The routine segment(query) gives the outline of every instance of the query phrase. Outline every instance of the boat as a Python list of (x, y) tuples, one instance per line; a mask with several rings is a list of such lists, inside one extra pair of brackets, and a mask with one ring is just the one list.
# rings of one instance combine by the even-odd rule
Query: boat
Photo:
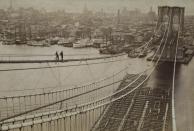
[(5, 39), (7, 40), (4, 40), (2, 44), (5, 45), (13, 45), (14, 43), (14, 41), (10, 39)]
[(63, 38), (58, 41), (58, 45), (60, 45), (66, 47), (73, 47), (73, 39), (70, 38), (68, 39)]
[(63, 38), (59, 39), (58, 44), (59, 45), (64, 45), (65, 41), (65, 40), (66, 39)]
[(49, 47), (50, 45), (47, 40), (37, 41), (36, 41), (32, 40), (34, 41), (29, 41), (28, 40), (27, 45), (32, 46), (38, 46), (45, 47)]
[(23, 41), (19, 39), (16, 39), (15, 42), (16, 45), (19, 45), (26, 44), (26, 41)]
[(66, 41), (63, 46), (66, 47), (73, 47), (73, 42), (69, 41)]
[(108, 44), (110, 45), (100, 48), (99, 52), (102, 54), (116, 54), (123, 53), (124, 52), (123, 47), (119, 46), (120, 45), (116, 45), (110, 44), (112, 45)]
[(78, 42), (73, 43), (73, 47), (76, 48), (81, 48), (88, 47), (92, 47), (93, 46), (93, 42), (89, 39), (81, 39), (77, 41)]
[(128, 52), (128, 57), (133, 58), (137, 58), (139, 53), (134, 50), (130, 50), (132, 51)]
[(55, 45), (59, 43), (57, 42), (61, 39), (58, 37), (53, 37), (55, 38), (50, 38), (49, 42), (51, 45)]
[(141, 58), (143, 58), (147, 56), (148, 55), (144, 52), (142, 53), (140, 53), (138, 57)]
[(134, 53), (128, 53), (128, 57), (133, 58), (137, 58), (138, 56), (138, 54)]
[(110, 54), (109, 50), (106, 48), (100, 48), (99, 51), (100, 54)]

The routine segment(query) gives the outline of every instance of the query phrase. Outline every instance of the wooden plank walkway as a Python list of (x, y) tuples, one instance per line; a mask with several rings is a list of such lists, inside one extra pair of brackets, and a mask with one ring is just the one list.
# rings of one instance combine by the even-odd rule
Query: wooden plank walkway
[(58, 60), (52, 59), (54, 60), (50, 59), (48, 59), (42, 60), (44, 59), (40, 60), (27, 60), (29, 59), (21, 60), (0, 60), (0, 64), (12, 64), (27, 63), (53, 63), (64, 62), (68, 62), (83, 61), (94, 60), (105, 59), (117, 57), (122, 56), (127, 54), (122, 53), (122, 54), (113, 55), (105, 56), (96, 57), (86, 58), (76, 58), (70, 59)]
[[(146, 83), (143, 85), (138, 89), (134, 92), (127, 96), (119, 100), (112, 103), (102, 117), (96, 126), (95, 131), (130, 131), (165, 131), (171, 131), (171, 108), (170, 94), (171, 94), (169, 89), (164, 89), (158, 88), (150, 89), (148, 86), (147, 88)], [(129, 76), (126, 76), (123, 81), (120, 85), (118, 89), (122, 88), (129, 83), (130, 83)], [(130, 86), (129, 90), (135, 87), (136, 86), (145, 79), (146, 76), (142, 76), (139, 80)], [(118, 95), (122, 95), (122, 92), (121, 94)]]

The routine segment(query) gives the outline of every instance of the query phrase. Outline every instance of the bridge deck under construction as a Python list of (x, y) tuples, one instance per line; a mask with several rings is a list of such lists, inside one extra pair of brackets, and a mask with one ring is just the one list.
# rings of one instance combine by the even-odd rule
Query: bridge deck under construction
[[(95, 130), (98, 131), (141, 131), (170, 131), (172, 130), (171, 123), (171, 89), (164, 89), (158, 88), (150, 89), (152, 88), (146, 86), (146, 83), (143, 85), (138, 89), (134, 92), (119, 100), (112, 103), (107, 109), (101, 117), (98, 122), (100, 124), (96, 125)], [(124, 78), (123, 82), (119, 86), (118, 90), (122, 88), (128, 84), (130, 80), (129, 75)], [(128, 89), (129, 90), (133, 88), (138, 84), (145, 79), (145, 76), (141, 76), (141, 77), (138, 81), (131, 85)], [(122, 95), (122, 93), (118, 95)]]
[(68, 62), (83, 61), (96, 60), (105, 59), (117, 57), (127, 55), (124, 53), (120, 53), (122, 54), (112, 55), (103, 56), (95, 57), (79, 58), (74, 58), (68, 59), (70, 58), (61, 60), (49, 59), (30, 59), (32, 60), (28, 59), (20, 60), (15, 59), (9, 60), (11, 59), (4, 60), (0, 60), (0, 64), (12, 64), (27, 63), (49, 63), (64, 62)]

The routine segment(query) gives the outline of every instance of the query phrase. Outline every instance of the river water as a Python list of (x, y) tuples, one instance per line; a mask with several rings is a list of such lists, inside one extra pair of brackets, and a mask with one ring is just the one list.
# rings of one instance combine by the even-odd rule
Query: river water
[[(194, 60), (193, 60), (187, 65), (179, 64), (178, 63), (176, 67), (175, 86), (175, 111), (177, 131), (193, 131), (194, 127), (193, 128), (194, 122), (193, 120), (194, 116), (194, 91), (193, 87), (194, 83), (193, 79), (194, 77), (193, 71), (194, 73)], [(149, 86), (151, 86), (153, 88), (159, 87), (162, 88), (172, 88), (173, 72), (173, 63), (164, 63), (159, 66), (156, 69), (152, 75), (149, 80)]]
[[(64, 88), (68, 88), (72, 86), (77, 86), (81, 84), (89, 83), (111, 75), (119, 71), (127, 66), (130, 66), (126, 72), (131, 73), (137, 73), (149, 68), (151, 64), (144, 59), (133, 59), (122, 56), (118, 58), (111, 58), (118, 61), (110, 62), (106, 63), (90, 65), (90, 62), (86, 63), (86, 65), (80, 66), (72, 66), (61, 68), (54, 68), (35, 70), (14, 71), (2, 72), (0, 74), (0, 96), (15, 95), (19, 95), (26, 90), (26, 95), (33, 92), (27, 89), (36, 89), (41, 88), (54, 87), (52, 90), (62, 85)], [(175, 107), (176, 115), (177, 131), (193, 131), (193, 127), (194, 123), (193, 121), (194, 115), (194, 87), (193, 89), (194, 81), (193, 82), (194, 75), (194, 59), (187, 65), (181, 65), (177, 64), (176, 72), (175, 91)], [(67, 48), (59, 46), (46, 47), (42, 48), (40, 47), (18, 46), (7, 46), (1, 45), (0, 50), (1, 60), (22, 59), (55, 59), (55, 55), (54, 55), (56, 51), (63, 51), (65, 56), (70, 54), (72, 55), (64, 57), (67, 58), (78, 57), (83, 58), (95, 56), (93, 57), (100, 56), (100, 55), (97, 49), (91, 48), (79, 49)], [(172, 85), (173, 63), (165, 63), (156, 68), (149, 80), (149, 86), (153, 87), (153, 88), (158, 86), (163, 87), (171, 87)], [(1, 64), (0, 69), (26, 68), (30, 67), (55, 66), (78, 64), (85, 63), (83, 62), (71, 62), (69, 63), (63, 63), (41, 64)], [(33, 58), (27, 57), (2, 57), (2, 54), (23, 55), (42, 54), (47, 56), (35, 56)], [(76, 56), (71, 54), (85, 54), (84, 55)], [(100, 60), (100, 62), (107, 61), (105, 60)], [(47, 54), (52, 55), (48, 57)]]

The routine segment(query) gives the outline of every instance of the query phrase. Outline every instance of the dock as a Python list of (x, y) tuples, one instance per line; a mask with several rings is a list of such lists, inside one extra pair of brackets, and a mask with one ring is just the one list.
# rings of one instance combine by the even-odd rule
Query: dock
[[(187, 64), (192, 60), (193, 56), (194, 55), (190, 55), (181, 59), (177, 59), (176, 62), (182, 64)], [(160, 58), (160, 62), (174, 62), (174, 58), (172, 59)], [(154, 60), (152, 55), (151, 57), (147, 58), (148, 61), (152, 61), (152, 58), (154, 62), (155, 61), (159, 60), (157, 59), (159, 58), (155, 57)]]

